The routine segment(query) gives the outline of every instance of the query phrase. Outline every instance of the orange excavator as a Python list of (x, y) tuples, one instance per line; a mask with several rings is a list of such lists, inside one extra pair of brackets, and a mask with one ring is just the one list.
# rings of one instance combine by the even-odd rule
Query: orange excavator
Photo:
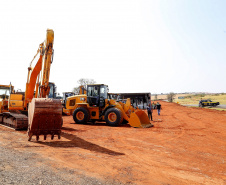
[[(11, 90), (8, 100), (8, 105), (7, 110), (2, 110), (0, 114), (0, 123), (14, 128), (15, 130), (26, 129), (28, 130), (28, 140), (30, 141), (35, 134), (37, 141), (40, 135), (44, 135), (44, 141), (47, 135), (51, 135), (52, 140), (56, 134), (60, 140), (60, 138), (62, 123), (62, 108), (61, 101), (57, 99), (53, 99), (48, 97), (54, 97), (55, 84), (49, 82), (50, 70), (51, 64), (53, 60), (53, 55), (54, 31), (50, 29), (47, 29), (46, 38), (44, 42), (40, 44), (37, 53), (28, 68), (28, 74), (25, 93), (16, 93)], [(34, 68), (32, 64), (39, 54), (39, 58), (34, 66)]]

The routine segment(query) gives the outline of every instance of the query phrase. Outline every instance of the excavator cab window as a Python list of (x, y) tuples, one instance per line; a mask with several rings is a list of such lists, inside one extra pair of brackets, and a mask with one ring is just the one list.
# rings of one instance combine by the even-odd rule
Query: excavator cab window
[(8, 99), (10, 92), (10, 88), (8, 87), (0, 87), (0, 98), (4, 99)]
[(49, 96), (47, 97), (52, 98), (56, 98), (57, 90), (57, 88), (54, 83), (49, 83), (50, 91), (49, 92)]

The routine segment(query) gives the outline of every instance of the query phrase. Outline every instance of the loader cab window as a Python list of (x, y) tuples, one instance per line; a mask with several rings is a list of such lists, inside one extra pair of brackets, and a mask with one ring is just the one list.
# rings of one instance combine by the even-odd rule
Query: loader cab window
[(91, 106), (95, 106), (104, 107), (105, 105), (105, 99), (107, 99), (108, 89), (108, 87), (104, 85), (88, 85), (87, 90), (87, 101)]
[(92, 86), (88, 86), (87, 91), (87, 102), (92, 106), (99, 106), (99, 96), (100, 90), (99, 92), (100, 87), (98, 86), (94, 86), (90, 85)]
[(87, 96), (92, 96), (92, 93), (93, 89), (92, 91), (93, 87), (89, 86), (88, 85), (87, 92)]
[(92, 86), (88, 86), (87, 96), (91, 96), (92, 97), (96, 95), (96, 90), (94, 94), (94, 87)]
[(100, 88), (100, 95), (99, 106), (101, 107), (105, 107), (105, 99), (109, 98), (108, 97), (108, 87), (103, 85), (101, 85)]
[(100, 92), (100, 86), (88, 86), (87, 95), (87, 96), (96, 97), (94, 96), (99, 96)]
[(93, 96), (99, 96), (99, 86), (94, 86), (93, 91)]
[(106, 86), (101, 86), (100, 89), (100, 97), (104, 99), (107, 99), (108, 89)]

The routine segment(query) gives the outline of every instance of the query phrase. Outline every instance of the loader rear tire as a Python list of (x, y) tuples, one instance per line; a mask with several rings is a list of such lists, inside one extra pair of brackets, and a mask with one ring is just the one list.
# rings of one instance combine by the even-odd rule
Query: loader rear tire
[(80, 107), (76, 109), (75, 109), (73, 113), (73, 118), (75, 122), (75, 123), (80, 124), (85, 124), (89, 121), (90, 117), (89, 111), (85, 108), (84, 107)]
[(120, 110), (116, 108), (112, 108), (108, 109), (105, 113), (105, 120), (108, 125), (112, 126), (116, 126), (120, 125), (123, 119), (122, 114)]

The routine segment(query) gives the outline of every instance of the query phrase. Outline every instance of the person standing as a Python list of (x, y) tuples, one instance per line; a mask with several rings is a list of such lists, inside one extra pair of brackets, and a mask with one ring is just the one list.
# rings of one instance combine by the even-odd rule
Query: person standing
[(160, 115), (161, 105), (161, 103), (160, 105), (158, 101), (156, 105), (157, 109), (158, 115)]
[(152, 109), (155, 109), (156, 106), (154, 102), (152, 104)]
[(150, 121), (150, 117), (152, 122), (153, 121), (152, 118), (152, 107), (150, 103), (148, 109), (147, 107), (148, 111), (148, 116)]

